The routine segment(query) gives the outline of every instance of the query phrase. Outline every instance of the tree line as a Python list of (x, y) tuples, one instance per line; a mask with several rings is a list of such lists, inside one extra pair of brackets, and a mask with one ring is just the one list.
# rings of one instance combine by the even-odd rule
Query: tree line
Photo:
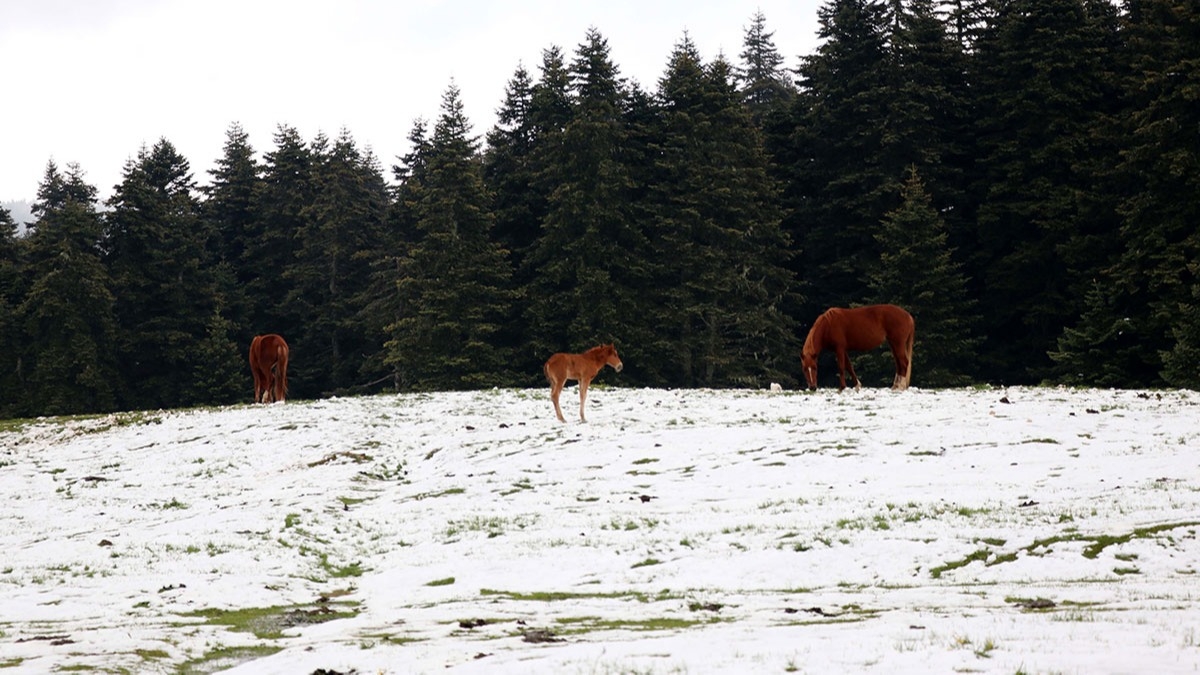
[[(185, 158), (164, 138), (128, 160), (112, 196), (101, 204), (79, 165), (47, 163), (25, 237), (0, 208), (0, 416), (25, 416), (231, 403), (251, 398), (245, 353), (253, 334), (278, 332), (292, 344), (292, 396), (541, 385), (540, 365), (550, 354), (615, 341), (627, 366), (621, 384), (680, 387), (798, 386), (798, 349), (812, 320), (828, 307), (892, 301), (916, 317), (915, 386), (1057, 383), (1114, 387), (1200, 387), (1200, 9), (1179, 0), (828, 0), (819, 10), (819, 47), (788, 69), (761, 12), (751, 17), (738, 58), (704, 60), (688, 37), (678, 40), (653, 91), (622, 77), (599, 30), (590, 30), (571, 54), (549, 46), (536, 72), (517, 67), (485, 138), (474, 136), (455, 85), (447, 87), (437, 119), (412, 124), (409, 151), (389, 171), (346, 130), (306, 140), (283, 124), (261, 157), (240, 125), (233, 124), (207, 184), (198, 185)], [(885, 355), (857, 360), (865, 382), (890, 382)]]

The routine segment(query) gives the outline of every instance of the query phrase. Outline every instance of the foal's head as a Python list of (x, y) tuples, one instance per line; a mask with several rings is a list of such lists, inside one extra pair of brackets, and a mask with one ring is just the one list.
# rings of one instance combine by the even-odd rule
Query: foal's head
[(601, 347), (603, 355), (605, 359), (604, 363), (612, 367), (619, 373), (623, 368), (623, 364), (616, 350), (614, 345), (610, 343)]

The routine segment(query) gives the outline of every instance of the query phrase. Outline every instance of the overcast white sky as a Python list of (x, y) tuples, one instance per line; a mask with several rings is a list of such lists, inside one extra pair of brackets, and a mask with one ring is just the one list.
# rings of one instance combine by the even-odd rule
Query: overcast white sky
[(760, 9), (789, 68), (815, 49), (819, 0), (704, 0), (569, 2), (550, 0), (463, 1), (407, 0), (4, 0), (0, 5), (0, 79), (6, 95), (0, 126), (0, 201), (33, 199), (47, 163), (52, 158), (60, 168), (77, 161), (104, 199), (119, 180), (124, 163), (144, 146), (166, 137), (189, 161), (197, 183), (207, 183), (214, 160), (220, 157), (230, 124), (240, 122), (259, 154), (271, 150), (277, 124), (295, 126), (307, 141), (321, 130), (333, 137), (345, 127), (361, 147), (370, 147), (388, 170), (406, 149), (406, 138), (416, 118), (436, 119), (444, 92), (452, 81), (458, 85), (475, 134), (482, 136), (492, 125), (506, 85), (520, 64), (536, 79), (543, 49), (557, 44), (570, 57), (593, 25), (608, 40), (611, 55), (621, 74), (654, 91), (674, 45), (687, 33), (708, 61), (722, 53), (737, 64), (745, 29)]

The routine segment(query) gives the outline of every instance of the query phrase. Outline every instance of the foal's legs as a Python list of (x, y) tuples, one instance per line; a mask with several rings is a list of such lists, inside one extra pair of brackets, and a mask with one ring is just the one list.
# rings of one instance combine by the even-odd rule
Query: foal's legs
[(586, 398), (587, 390), (590, 379), (591, 378), (581, 377), (579, 381), (580, 399), (580, 418), (582, 422), (586, 422), (584, 414), (584, 406)]
[(560, 395), (566, 380), (564, 379), (560, 380), (551, 378), (551, 396), (552, 400), (558, 420), (564, 422), (566, 421), (561, 410), (559, 400)]

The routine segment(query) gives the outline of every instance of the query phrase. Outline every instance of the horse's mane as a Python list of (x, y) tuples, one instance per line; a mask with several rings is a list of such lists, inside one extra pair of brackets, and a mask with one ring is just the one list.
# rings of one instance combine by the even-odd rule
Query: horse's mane
[(585, 354), (592, 356), (596, 356), (602, 354), (606, 354), (610, 353), (614, 350), (614, 346), (611, 344), (604, 344), (598, 345), (587, 350)]
[(802, 350), (802, 354), (807, 355), (816, 356), (817, 348), (814, 344), (814, 337), (820, 333), (823, 341), (823, 330), (817, 331), (818, 327), (823, 327), (827, 319), (827, 315), (836, 308), (831, 308), (817, 317), (807, 335)]

